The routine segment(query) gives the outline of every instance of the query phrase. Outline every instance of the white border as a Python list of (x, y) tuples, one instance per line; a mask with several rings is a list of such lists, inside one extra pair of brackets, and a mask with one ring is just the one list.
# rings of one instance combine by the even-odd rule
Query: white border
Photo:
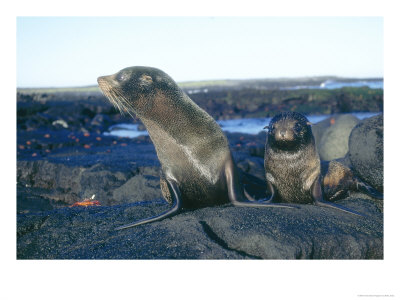
[[(89, 2), (77, 1), (16, 1), (3, 6), (1, 19), (2, 37), (1, 73), (3, 114), (1, 125), (7, 136), (3, 137), (1, 184), (7, 188), (2, 198), (1, 239), (1, 281), (0, 298), (5, 299), (153, 299), (157, 298), (178, 299), (308, 299), (363, 299), (358, 294), (395, 294), (394, 300), (400, 296), (397, 279), (399, 250), (398, 239), (399, 200), (395, 196), (398, 162), (395, 151), (398, 146), (398, 94), (397, 75), (399, 68), (398, 23), (398, 10), (394, 1), (276, 1), (272, 2), (258, 1), (199, 1), (195, 2), (166, 0), (148, 1), (106, 1), (102, 0)], [(385, 259), (381, 261), (178, 261), (16, 261), (15, 194), (15, 131), (10, 133), (8, 129), (16, 124), (15, 117), (11, 112), (15, 112), (15, 85), (16, 81), (15, 66), (15, 16), (48, 15), (85, 16), (94, 14), (99, 16), (110, 15), (186, 15), (190, 16), (229, 15), (249, 16), (253, 15), (306, 16), (384, 16), (385, 30)]]

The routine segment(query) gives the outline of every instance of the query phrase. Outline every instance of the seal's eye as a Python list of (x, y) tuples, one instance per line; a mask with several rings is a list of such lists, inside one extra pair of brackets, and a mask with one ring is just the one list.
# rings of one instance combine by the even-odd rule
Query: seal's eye
[(121, 72), (117, 74), (116, 79), (119, 81), (124, 81), (126, 80), (128, 76), (125, 74), (127, 73)]
[(294, 130), (297, 132), (301, 132), (302, 131), (302, 127), (301, 124), (297, 123), (296, 123), (294, 127)]

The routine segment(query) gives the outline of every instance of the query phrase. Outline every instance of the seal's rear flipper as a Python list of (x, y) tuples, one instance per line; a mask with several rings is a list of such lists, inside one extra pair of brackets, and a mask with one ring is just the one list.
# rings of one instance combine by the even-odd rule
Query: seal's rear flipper
[(361, 216), (365, 216), (361, 214), (343, 206), (336, 204), (324, 201), (323, 198), (321, 186), (319, 178), (317, 178), (314, 182), (311, 188), (312, 197), (314, 201), (314, 204), (318, 206), (325, 207), (333, 208), (339, 210), (356, 215)]
[(243, 207), (267, 207), (286, 208), (299, 208), (297, 207), (296, 207), (280, 203), (272, 203), (267, 201), (253, 202), (240, 201), (234, 202), (231, 201), (231, 202), (234, 206)]
[(345, 212), (356, 215), (365, 217), (366, 216), (362, 214), (345, 207), (340, 205), (328, 202), (322, 201), (315, 201), (314, 204), (318, 206), (332, 208)]
[(383, 200), (383, 194), (376, 190), (372, 187), (359, 180), (358, 179), (356, 183), (357, 189), (357, 191), (363, 192), (373, 197), (378, 199)]
[[(161, 220), (174, 215), (178, 213), (181, 207), (181, 203), (182, 203), (179, 189), (175, 181), (171, 180), (165, 179), (165, 181), (167, 184), (170, 195), (170, 199), (172, 200), (172, 207), (170, 210), (166, 211), (159, 215), (140, 220), (132, 223), (115, 228), (115, 230), (119, 230), (128, 228), (144, 224)], [(165, 200), (169, 201), (169, 198)]]

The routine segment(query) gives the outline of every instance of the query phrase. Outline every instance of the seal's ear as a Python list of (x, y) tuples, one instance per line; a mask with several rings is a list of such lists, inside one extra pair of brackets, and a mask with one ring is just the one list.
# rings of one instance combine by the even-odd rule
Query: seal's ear
[(263, 129), (267, 129), (268, 131), (269, 127), (267, 124), (267, 126), (263, 127)]
[(308, 121), (306, 124), (310, 126), (315, 125), (315, 124)]
[(139, 82), (140, 86), (145, 87), (149, 87), (153, 82), (152, 77), (148, 75), (145, 74), (143, 75), (139, 78)]

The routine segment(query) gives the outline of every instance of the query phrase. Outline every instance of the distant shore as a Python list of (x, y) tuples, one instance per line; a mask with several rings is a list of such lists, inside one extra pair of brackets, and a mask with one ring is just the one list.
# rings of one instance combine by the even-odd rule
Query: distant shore
[[(240, 80), (186, 82), (180, 84), (184, 91), (201, 107), (217, 120), (270, 117), (279, 111), (295, 111), (309, 115), (333, 114), (355, 112), (383, 112), (383, 89), (373, 89), (366, 86), (356, 87), (346, 87), (335, 89), (305, 88), (293, 88), (305, 86), (317, 86), (329, 80), (339, 82), (349, 82), (382, 80), (374, 78), (363, 79), (357, 78), (317, 77), (290, 79)], [(72, 123), (76, 123), (80, 114), (85, 113), (92, 117), (98, 114), (105, 114), (117, 123), (132, 122), (130, 117), (122, 116), (101, 93), (97, 86), (88, 87), (23, 89), (17, 89), (17, 114), (19, 119), (28, 116), (31, 110), (44, 112), (52, 106), (51, 112), (60, 107), (57, 117), (70, 119)], [(141, 123), (136, 119), (133, 123)]]
[[(309, 86), (320, 85), (326, 81), (348, 82), (367, 81), (365, 82), (376, 81), (383, 81), (383, 77), (357, 78), (351, 78), (332, 76), (316, 76), (314, 77), (282, 78), (250, 79), (232, 79), (214, 80), (192, 81), (188, 81), (178, 82), (178, 86), (186, 91), (192, 89), (200, 88), (212, 90), (236, 88), (234, 89), (252, 88), (271, 89), (288, 88), (296, 86)], [(70, 92), (77, 92), (81, 93), (88, 92), (100, 92), (98, 85), (87, 85), (89, 86), (65, 87), (23, 87), (17, 88), (17, 92), (22, 93), (47, 93)]]

